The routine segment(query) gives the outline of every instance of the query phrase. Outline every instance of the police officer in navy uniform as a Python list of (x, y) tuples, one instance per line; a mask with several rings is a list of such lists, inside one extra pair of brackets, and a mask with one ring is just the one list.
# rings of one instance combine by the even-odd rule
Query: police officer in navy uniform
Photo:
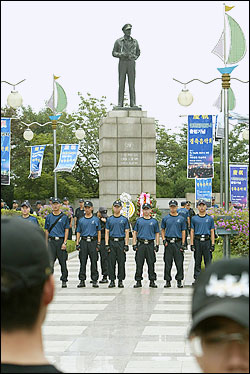
[(57, 257), (61, 268), (61, 275), (60, 279), (62, 282), (62, 289), (67, 287), (68, 276), (67, 263), (68, 255), (66, 247), (67, 243), (69, 228), (69, 224), (68, 217), (60, 211), (61, 206), (61, 202), (59, 198), (52, 198), (52, 212), (46, 217), (45, 222), (45, 233), (46, 239), (49, 244), (49, 248), (51, 256), (52, 264), (52, 274), (54, 271), (54, 264)]
[[(155, 283), (157, 276), (155, 272), (155, 267), (156, 257), (155, 252), (159, 252), (159, 227), (158, 223), (156, 219), (151, 217), (152, 208), (150, 204), (144, 203), (142, 207), (143, 212), (143, 216), (137, 219), (134, 227), (133, 236), (133, 248), (136, 252), (135, 256), (136, 266), (136, 270), (135, 277), (136, 283), (133, 288), (143, 287), (141, 282), (145, 258), (148, 266), (148, 277), (150, 281), (149, 287), (157, 288), (157, 285)], [(153, 244), (155, 239), (156, 245)]]
[(212, 259), (212, 255), (211, 255), (215, 248), (215, 231), (214, 220), (211, 216), (207, 214), (206, 209), (206, 201), (202, 199), (197, 202), (199, 213), (192, 218), (191, 225), (191, 233), (190, 237), (191, 249), (194, 253), (195, 266), (194, 267), (194, 279), (193, 286), (201, 271), (201, 267), (202, 257), (204, 258), (205, 268), (211, 263)]
[(74, 216), (75, 226), (75, 233), (78, 225), (78, 223), (79, 219), (85, 215), (84, 204), (84, 199), (80, 198), (82, 199), (79, 199), (79, 206), (80, 207), (76, 208)]
[(101, 226), (101, 236), (100, 255), (101, 269), (103, 278), (98, 282), (101, 283), (108, 283), (108, 253), (105, 246), (105, 232), (107, 219), (108, 217), (107, 212), (107, 208), (105, 207), (100, 207), (97, 213), (97, 217), (99, 218)]
[(88, 258), (90, 256), (91, 266), (91, 278), (93, 287), (99, 287), (97, 283), (99, 275), (97, 266), (98, 256), (98, 251), (100, 250), (101, 236), (101, 226), (98, 217), (93, 215), (93, 203), (90, 201), (85, 201), (84, 204), (85, 216), (79, 219), (77, 228), (76, 233), (76, 249), (79, 250), (80, 269), (79, 274), (79, 278), (80, 282), (77, 286), (78, 288), (85, 287), (86, 273), (86, 266)]
[(215, 203), (215, 199), (216, 201), (215, 196), (212, 196), (212, 205), (211, 203), (212, 208), (219, 208), (219, 205)]
[(110, 282), (109, 286), (110, 288), (115, 287), (116, 271), (116, 263), (118, 263), (118, 272), (117, 276), (118, 280), (118, 287), (124, 288), (123, 281), (126, 275), (125, 271), (126, 253), (129, 249), (128, 243), (129, 241), (129, 224), (128, 219), (121, 214), (122, 205), (121, 201), (117, 200), (113, 204), (113, 208), (114, 214), (107, 219), (105, 233), (105, 237), (106, 249), (108, 253), (108, 270)]
[(171, 287), (171, 279), (172, 281), (171, 273), (172, 265), (174, 260), (177, 270), (175, 278), (177, 281), (177, 288), (183, 288), (182, 281), (184, 277), (183, 265), (184, 259), (184, 251), (186, 248), (185, 244), (186, 228), (186, 222), (184, 218), (177, 213), (178, 202), (175, 200), (171, 200), (169, 203), (170, 209), (170, 213), (162, 219), (161, 228), (161, 233), (164, 246), (164, 259), (165, 265), (164, 274), (164, 278), (166, 281), (165, 287)]
[(20, 217), (25, 220), (36, 224), (39, 225), (38, 221), (36, 217), (30, 215), (30, 203), (29, 205), (28, 201), (24, 201), (21, 205), (21, 211), (22, 215), (18, 217)]
[(186, 230), (185, 243), (186, 248), (188, 244), (187, 242), (188, 230), (188, 229), (190, 226), (190, 220), (189, 211), (186, 207), (186, 203), (188, 202), (184, 201), (182, 202), (181, 203), (181, 208), (179, 208), (177, 209), (177, 213), (182, 216), (183, 216), (186, 222), (187, 228)]

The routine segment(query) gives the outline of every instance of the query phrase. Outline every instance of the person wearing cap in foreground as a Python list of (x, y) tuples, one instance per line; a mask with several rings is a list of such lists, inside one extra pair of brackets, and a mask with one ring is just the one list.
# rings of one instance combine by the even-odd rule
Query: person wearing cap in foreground
[(54, 264), (57, 257), (61, 268), (61, 275), (60, 279), (62, 282), (62, 288), (66, 288), (68, 279), (67, 261), (68, 257), (67, 248), (67, 241), (68, 237), (69, 227), (68, 217), (60, 210), (61, 206), (61, 202), (59, 198), (54, 197), (52, 200), (52, 212), (46, 217), (45, 222), (45, 233), (46, 239), (48, 243), (51, 256), (52, 264), (52, 272), (54, 272)]
[(21, 205), (21, 211), (22, 215), (20, 216), (19, 217), (28, 222), (31, 222), (35, 224), (39, 225), (38, 221), (36, 217), (30, 215), (30, 204), (26, 201), (24, 201)]
[(188, 335), (193, 353), (203, 373), (249, 373), (249, 258), (235, 258), (219, 260), (209, 265), (200, 275), (195, 285), (192, 300), (192, 320)]
[(98, 282), (101, 283), (108, 283), (108, 261), (107, 257), (108, 255), (107, 251), (105, 247), (105, 236), (106, 222), (108, 217), (107, 212), (107, 208), (103, 207), (100, 207), (97, 213), (97, 217), (99, 218), (101, 227), (101, 235), (100, 254), (101, 269), (103, 278)]
[(48, 249), (43, 232), (39, 226), (28, 224), (16, 217), (1, 217), (1, 224), (1, 325), (1, 373), (62, 373), (57, 368), (49, 363), (44, 354), (42, 338), (42, 325), (45, 319), (48, 305), (53, 301), (54, 289), (54, 281), (52, 273)]
[[(133, 250), (137, 252), (135, 253), (136, 269), (135, 277), (136, 283), (133, 288), (143, 287), (141, 283), (144, 263), (146, 258), (148, 269), (148, 277), (150, 282), (149, 287), (156, 288), (158, 287), (155, 283), (157, 276), (155, 272), (155, 267), (156, 257), (155, 253), (159, 251), (159, 227), (158, 223), (156, 219), (151, 217), (152, 208), (149, 203), (144, 203), (142, 206), (143, 213), (143, 217), (138, 218), (136, 221), (133, 232)], [(156, 243), (154, 245), (154, 239)]]
[(74, 216), (74, 221), (75, 233), (78, 225), (79, 219), (83, 217), (85, 215), (84, 204), (84, 199), (80, 198), (82, 199), (79, 199), (79, 206), (80, 207), (76, 208)]
[(193, 286), (201, 271), (201, 267), (202, 257), (204, 258), (205, 267), (207, 267), (212, 260), (212, 253), (215, 248), (215, 229), (214, 220), (211, 216), (207, 214), (206, 209), (206, 200), (200, 199), (197, 204), (198, 206), (198, 214), (192, 218), (191, 224), (191, 228), (190, 239), (191, 249), (194, 253), (194, 258), (195, 262), (194, 269), (194, 279)]
[(175, 200), (170, 200), (169, 204), (170, 208), (170, 213), (162, 219), (161, 226), (161, 232), (164, 248), (164, 260), (165, 264), (164, 273), (164, 279), (167, 283), (163, 287), (171, 287), (171, 281), (172, 279), (171, 272), (173, 261), (174, 260), (176, 266), (177, 272), (175, 278), (177, 281), (177, 288), (183, 288), (182, 281), (184, 278), (184, 271), (183, 267), (184, 257), (184, 251), (186, 248), (185, 244), (186, 230), (186, 222), (184, 218), (177, 213), (178, 202)]
[(122, 28), (124, 36), (116, 40), (114, 46), (112, 53), (113, 57), (119, 58), (119, 68), (118, 66), (119, 74), (119, 80), (118, 103), (118, 107), (123, 107), (124, 102), (125, 84), (126, 80), (126, 76), (128, 76), (129, 91), (130, 97), (130, 107), (136, 107), (135, 82), (135, 60), (137, 60), (140, 55), (139, 45), (136, 39), (131, 38), (131, 33), (132, 25), (127, 23)]
[(129, 249), (129, 224), (128, 219), (121, 214), (122, 204), (120, 200), (116, 200), (113, 204), (113, 210), (114, 214), (107, 219), (105, 233), (105, 247), (108, 254), (108, 269), (109, 277), (110, 281), (109, 288), (115, 287), (116, 271), (116, 263), (118, 263), (118, 272), (117, 276), (118, 280), (118, 287), (122, 288), (124, 287), (123, 282), (126, 276), (125, 267), (126, 257), (126, 253)]
[(101, 239), (101, 227), (99, 219), (93, 215), (93, 203), (90, 201), (85, 201), (84, 204), (85, 216), (79, 220), (76, 232), (76, 249), (79, 250), (80, 269), (79, 273), (79, 277), (80, 283), (76, 286), (79, 288), (86, 286), (85, 282), (86, 278), (86, 266), (88, 258), (90, 256), (91, 266), (91, 278), (93, 287), (99, 287), (97, 283), (99, 275), (98, 270), (97, 264), (98, 258), (98, 253), (100, 249)]

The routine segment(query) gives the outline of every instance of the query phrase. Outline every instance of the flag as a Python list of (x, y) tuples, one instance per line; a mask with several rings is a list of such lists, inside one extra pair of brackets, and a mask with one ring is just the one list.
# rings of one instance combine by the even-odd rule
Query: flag
[(234, 6), (230, 7), (225, 5), (225, 11), (230, 11), (233, 7), (234, 9)]
[(61, 78), (59, 77), (61, 76), (55, 76), (54, 74), (54, 80)]

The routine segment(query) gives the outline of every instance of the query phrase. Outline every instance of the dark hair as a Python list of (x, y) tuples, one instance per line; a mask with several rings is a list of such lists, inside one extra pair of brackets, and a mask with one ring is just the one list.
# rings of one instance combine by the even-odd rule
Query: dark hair
[(8, 332), (20, 329), (24, 329), (31, 330), (34, 326), (37, 320), (40, 308), (43, 289), (45, 281), (35, 286), (29, 287), (16, 287), (11, 288), (14, 283), (19, 285), (23, 282), (15, 274), (2, 270), (1, 273), (1, 329)]
[(218, 330), (225, 325), (225, 321), (229, 319), (227, 317), (219, 316), (212, 316), (214, 317), (210, 317), (200, 322), (195, 328), (192, 332), (194, 334), (200, 336), (205, 335), (208, 333)]

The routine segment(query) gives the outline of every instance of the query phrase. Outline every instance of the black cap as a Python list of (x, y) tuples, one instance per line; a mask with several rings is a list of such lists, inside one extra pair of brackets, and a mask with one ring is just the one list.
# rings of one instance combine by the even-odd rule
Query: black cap
[(24, 201), (21, 205), (21, 207), (26, 206), (30, 208), (30, 203), (28, 201)]
[(150, 204), (149, 203), (145, 203), (142, 205), (142, 209), (151, 209), (152, 208)]
[(84, 202), (84, 199), (80, 198), (82, 199), (79, 199), (79, 202)]
[(38, 225), (29, 225), (27, 222), (16, 217), (2, 217), (1, 220), (1, 272), (7, 272), (16, 276), (11, 284), (6, 285), (1, 283), (1, 293), (10, 291), (12, 289), (29, 287), (41, 283), (51, 272), (50, 258), (46, 242), (44, 233)]
[(68, 201), (69, 200), (68, 197), (64, 197), (63, 200), (64, 201)]
[(103, 207), (100, 207), (99, 210), (100, 214), (101, 212), (102, 217), (106, 218), (107, 216), (107, 208)]
[(39, 200), (37, 200), (36, 203), (36, 205), (41, 204), (43, 203)]
[(198, 199), (197, 205), (198, 205), (202, 204), (207, 205), (206, 201), (204, 199), (200, 199), (199, 201)]
[(49, 200), (51, 201), (53, 198), (54, 197), (50, 197)]
[(174, 205), (174, 206), (178, 206), (178, 202), (175, 200), (170, 200), (169, 202), (169, 206)]
[(191, 333), (199, 323), (208, 318), (220, 316), (229, 318), (248, 328), (249, 324), (249, 263), (247, 258), (237, 258), (229, 259), (225, 259), (219, 260), (209, 265), (199, 276), (195, 284), (192, 300), (192, 325), (190, 331)]
[(215, 196), (212, 196), (212, 200), (215, 200)]
[(84, 207), (93, 207), (93, 203), (90, 201), (85, 201), (84, 203)]
[(181, 206), (185, 206), (187, 202), (186, 201), (182, 201), (184, 202), (181, 202)]
[(59, 198), (53, 197), (52, 199), (52, 203), (59, 203), (60, 205), (61, 202)]
[(17, 200), (13, 200), (12, 203), (18, 203), (18, 201)]
[(124, 31), (128, 29), (132, 29), (132, 25), (128, 23), (126, 24), (122, 27), (122, 31)]
[(120, 206), (121, 208), (122, 204), (120, 200), (116, 200), (115, 202), (114, 200), (113, 206)]

